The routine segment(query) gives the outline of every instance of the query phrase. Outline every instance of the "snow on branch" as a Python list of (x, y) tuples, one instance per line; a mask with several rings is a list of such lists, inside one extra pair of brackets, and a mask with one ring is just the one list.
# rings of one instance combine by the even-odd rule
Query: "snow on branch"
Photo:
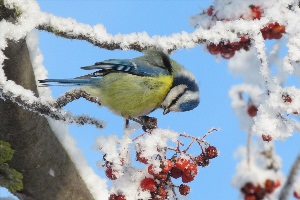
[[(73, 19), (69, 18), (64, 18), (55, 16), (48, 13), (41, 12), (39, 9), (35, 8), (34, 13), (36, 17), (34, 23), (37, 29), (46, 31), (65, 38), (72, 39), (84, 40), (96, 46), (110, 50), (118, 49), (122, 49), (126, 50), (129, 49), (141, 51), (151, 48), (160, 48), (170, 52), (177, 49), (188, 48), (192, 48), (203, 42), (209, 41), (216, 43), (222, 40), (225, 41), (229, 40), (232, 41), (237, 41), (240, 36), (246, 34), (251, 34), (256, 35), (263, 26), (268, 23), (269, 19), (265, 18), (259, 21), (249, 21), (241, 19), (234, 21), (229, 21), (215, 24), (214, 26), (209, 29), (198, 27), (193, 33), (188, 33), (184, 31), (167, 36), (161, 36), (155, 35), (151, 37), (145, 32), (126, 34), (119, 34), (113, 35), (108, 33), (102, 24), (92, 26), (80, 23)], [(22, 18), (27, 15), (29, 10), (32, 15), (32, 9), (28, 9), (28, 6), (24, 6), (23, 3), (18, 3), (11, 0), (5, 1), (10, 3), (9, 5), (14, 7), (22, 12)], [(28, 17), (32, 19), (29, 15)]]
[(286, 200), (288, 199), (292, 189), (294, 188), (291, 188), (295, 185), (298, 189), (299, 185), (298, 186), (295, 184), (297, 176), (298, 170), (299, 172), (300, 164), (300, 154), (298, 154), (298, 156), (296, 158), (295, 162), (294, 162), (292, 167), (290, 171), (286, 181), (281, 191), (278, 199), (281, 200)]
[(0, 98), (4, 100), (8, 100), (14, 102), (25, 109), (30, 111), (39, 113), (41, 115), (50, 117), (56, 120), (65, 121), (63, 122), (70, 123), (74, 123), (80, 125), (88, 124), (96, 126), (98, 128), (103, 128), (104, 126), (104, 122), (98, 120), (85, 115), (75, 116), (74, 116), (69, 112), (64, 111), (58, 108), (55, 108), (49, 104), (43, 103), (39, 101), (26, 100), (25, 101), (24, 96), (18, 95), (13, 94), (12, 92), (8, 91), (5, 92), (1, 87), (0, 90)]

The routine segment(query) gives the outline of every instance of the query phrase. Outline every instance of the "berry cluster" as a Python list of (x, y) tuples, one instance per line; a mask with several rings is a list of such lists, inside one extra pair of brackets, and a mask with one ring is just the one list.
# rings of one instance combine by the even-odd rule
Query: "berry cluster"
[[(189, 194), (190, 188), (186, 183), (193, 181), (198, 173), (198, 166), (204, 167), (209, 165), (209, 160), (218, 156), (218, 151), (215, 147), (207, 143), (204, 139), (208, 134), (216, 130), (217, 129), (212, 129), (201, 138), (185, 134), (180, 134), (179, 137), (191, 139), (191, 142), (183, 149), (184, 144), (178, 140), (176, 147), (157, 147), (155, 155), (145, 156), (150, 153), (147, 150), (138, 139), (151, 132), (146, 132), (132, 140), (137, 142), (135, 147), (136, 157), (136, 161), (145, 165), (143, 170), (132, 170), (133, 168), (127, 164), (131, 161), (128, 161), (129, 157), (119, 154), (119, 158), (112, 161), (108, 160), (106, 154), (103, 157), (103, 163), (102, 165), (105, 169), (105, 173), (108, 179), (115, 181), (121, 180), (124, 174), (128, 173), (132, 173), (135, 171), (143, 177), (139, 183), (138, 195), (142, 195), (146, 192), (149, 192), (151, 200), (162, 200), (170, 198), (176, 199), (179, 194), (185, 196)], [(126, 200), (126, 196), (121, 189), (110, 195), (109, 200)], [(197, 156), (189, 155), (188, 151), (193, 144), (198, 144), (202, 152)], [(173, 183), (174, 179), (178, 179), (181, 178), (181, 185), (176, 185)], [(169, 159), (167, 156), (167, 151), (172, 151), (175, 153)]]
[[(160, 165), (158, 170), (153, 163), (148, 166), (148, 173), (153, 177), (146, 177), (141, 181), (140, 186), (143, 191), (149, 191), (153, 200), (167, 199), (168, 195), (168, 191), (170, 188), (173, 192), (177, 187), (180, 194), (185, 196), (189, 194), (190, 190), (189, 186), (185, 184), (181, 184), (180, 186), (175, 186), (172, 181), (172, 178), (176, 179), (181, 178), (182, 183), (187, 183), (193, 181), (198, 172), (197, 166), (201, 166), (203, 167), (209, 165), (209, 160), (218, 156), (218, 150), (213, 146), (209, 145), (199, 156), (193, 157), (189, 155), (182, 153), (178, 157), (176, 153), (171, 159), (166, 159), (160, 160)], [(145, 158), (138, 156), (137, 160), (145, 164)]]
[(249, 49), (251, 42), (250, 44), (250, 39), (242, 36), (238, 42), (226, 42), (228, 43), (220, 42), (219, 44), (209, 43), (207, 46), (208, 51), (213, 55), (215, 55), (220, 54), (224, 59), (228, 59), (232, 58), (235, 54), (235, 52), (241, 50), (239, 49), (243, 49), (247, 51)]
[(126, 200), (125, 196), (120, 194), (119, 195), (115, 194), (111, 194), (109, 198), (109, 200)]
[[(221, 42), (218, 44), (211, 43), (207, 44), (207, 48), (209, 52), (213, 55), (215, 55), (220, 54), (222, 58), (226, 59), (230, 59), (234, 56), (236, 51), (243, 49), (247, 51), (250, 47), (251, 43), (250, 38), (246, 37), (247, 36), (243, 36), (236, 42)], [(281, 25), (276, 22), (274, 23), (270, 23), (268, 24), (263, 28), (261, 30), (262, 35), (265, 40), (268, 39), (280, 39), (285, 32), (285, 26)], [(249, 7), (249, 11), (248, 15), (246, 15), (240, 16), (241, 19), (250, 20), (260, 19), (262, 14), (263, 14), (263, 10), (258, 6), (250, 5)], [(230, 21), (230, 19), (220, 19), (218, 18), (213, 6), (211, 6), (202, 14), (205, 14), (210, 17), (211, 17), (212, 20), (223, 21)], [(250, 13), (250, 18), (249, 16)]]
[(268, 39), (280, 39), (285, 32), (285, 26), (281, 25), (276, 22), (274, 23), (270, 23), (267, 25), (262, 29), (261, 30), (262, 35), (265, 40)]
[(258, 184), (259, 185), (254, 185), (253, 183), (249, 182), (246, 183), (241, 189), (241, 191), (244, 195), (244, 200), (261, 200), (265, 198), (268, 195), (273, 193), (275, 189), (279, 187), (280, 186), (280, 182), (279, 180), (275, 181), (270, 179), (267, 179), (264, 184), (264, 187), (263, 187)]

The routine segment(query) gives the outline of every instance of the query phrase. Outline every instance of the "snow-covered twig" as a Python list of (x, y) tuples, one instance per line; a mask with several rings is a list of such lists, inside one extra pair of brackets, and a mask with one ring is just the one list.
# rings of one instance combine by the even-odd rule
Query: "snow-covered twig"
[(299, 153), (292, 167), (285, 183), (281, 191), (279, 196), (279, 200), (285, 200), (289, 199), (289, 195), (293, 186), (294, 183), (297, 176), (296, 176), (298, 171), (300, 167), (300, 155)]
[(80, 125), (88, 124), (96, 126), (98, 128), (103, 128), (104, 126), (104, 122), (99, 121), (98, 119), (92, 118), (88, 116), (82, 115), (76, 116), (72, 116), (72, 114), (63, 110), (51, 107), (51, 106), (44, 103), (38, 101), (34, 101), (32, 102), (24, 100), (21, 96), (13, 94), (11, 91), (4, 92), (2, 88), (0, 88), (0, 97), (1, 99), (11, 101), (24, 108), (24, 109), (39, 113), (39, 114), (44, 116), (48, 116), (56, 120), (60, 120), (65, 122), (68, 123), (74, 123)]

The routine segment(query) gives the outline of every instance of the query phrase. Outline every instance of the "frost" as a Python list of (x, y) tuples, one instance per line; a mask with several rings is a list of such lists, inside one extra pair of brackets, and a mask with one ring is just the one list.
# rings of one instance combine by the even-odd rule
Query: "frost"
[[(93, 26), (81, 23), (71, 18), (64, 18), (40, 11), (37, 2), (29, 0), (4, 0), (5, 5), (9, 8), (17, 8), (20, 15), (15, 23), (4, 20), (0, 21), (0, 49), (4, 50), (7, 46), (7, 39), (17, 41), (25, 37), (28, 47), (36, 79), (46, 79), (47, 71), (43, 65), (43, 57), (38, 47), (38, 39), (34, 29), (45, 30), (64, 38), (84, 40), (96, 46), (108, 49), (132, 49), (140, 51), (149, 48), (161, 48), (167, 51), (185, 48), (192, 48), (202, 43), (238, 42), (242, 36), (250, 37), (252, 48), (248, 51), (239, 51), (229, 62), (229, 68), (232, 73), (243, 78), (244, 84), (237, 85), (231, 88), (229, 95), (232, 100), (232, 107), (240, 121), (241, 128), (261, 138), (262, 134), (270, 135), (274, 139), (284, 140), (300, 128), (297, 116), (300, 111), (300, 90), (293, 86), (285, 86), (290, 75), (300, 76), (300, 23), (298, 1), (288, 0), (280, 0), (275, 2), (271, 0), (246, 0), (242, 1), (220, 0), (214, 0), (213, 17), (206, 16), (207, 10), (190, 18), (190, 22), (196, 29), (190, 33), (184, 31), (166, 36), (150, 36), (145, 32), (113, 35), (108, 33), (104, 25), (100, 24)], [(141, 151), (141, 155), (149, 160), (153, 160), (153, 155), (164, 156), (164, 152), (160, 152), (156, 149), (167, 147), (171, 143), (176, 142), (179, 134), (169, 130), (156, 129), (152, 133), (132, 140), (132, 136), (138, 127), (132, 127), (125, 130), (122, 138), (112, 135), (107, 137), (101, 136), (95, 141), (95, 148), (105, 155), (107, 161), (114, 163), (113, 170), (119, 170), (118, 180), (113, 182), (110, 191), (117, 193), (121, 190), (130, 199), (146, 199), (150, 197), (148, 192), (137, 193), (140, 180), (148, 175), (145, 168), (136, 173), (136, 167), (130, 167), (131, 161), (130, 153), (133, 148)], [(0, 55), (0, 90), (2, 99), (12, 101), (26, 109), (61, 120), (70, 123), (85, 124), (89, 123), (103, 128), (103, 122), (91, 118), (86, 115), (78, 116), (73, 116), (71, 112), (51, 107), (54, 102), (50, 90), (45, 87), (38, 87), (39, 98), (31, 91), (24, 88), (6, 77), (3, 68), (3, 63), (6, 58), (1, 50)], [(105, 181), (99, 179), (87, 165), (81, 153), (76, 147), (76, 143), (69, 135), (65, 124), (49, 119), (52, 128), (74, 162), (81, 175), (95, 197), (101, 199), (108, 199), (108, 192)], [(270, 148), (267, 144), (261, 144), (261, 148), (254, 146), (250, 154), (252, 159), (247, 161), (247, 153), (245, 149), (240, 150), (243, 159), (237, 167), (237, 173), (233, 180), (233, 184), (239, 188), (248, 181), (262, 184), (266, 178), (277, 178), (282, 180), (281, 174), (273, 172), (265, 173), (265, 168), (269, 163), (258, 155), (260, 151)], [(280, 41), (287, 47), (287, 51), (283, 57), (283, 62), (278, 59), (283, 44), (275, 43), (269, 51), (261, 31), (265, 27), (274, 22), (284, 25), (285, 29), (284, 40)], [(260, 19), (251, 20), (250, 5), (257, 5), (264, 11)], [(247, 113), (248, 106), (253, 104), (258, 110), (254, 117)], [(274, 162), (280, 167), (280, 160), (274, 155)], [(54, 171), (50, 169), (48, 174), (55, 175)], [(154, 165), (159, 166), (158, 162), (153, 161)]]
[(153, 170), (158, 172), (162, 169), (158, 167), (161, 163), (153, 158), (159, 156), (165, 156), (164, 152), (158, 151), (158, 149), (168, 146), (169, 141), (175, 143), (179, 134), (170, 130), (156, 129), (146, 135), (138, 137), (134, 139), (129, 138), (136, 132), (137, 128), (135, 125), (124, 130), (124, 134), (122, 138), (112, 135), (106, 136), (108, 137), (101, 136), (97, 138), (94, 145), (94, 149), (98, 150), (102, 153), (104, 162), (101, 162), (100, 166), (109, 165), (116, 172), (117, 180), (114, 180), (109, 190), (111, 194), (123, 194), (129, 199), (147, 199), (151, 196), (149, 192), (140, 190), (140, 184), (142, 179), (146, 177), (152, 177), (148, 172), (148, 166), (141, 169), (133, 166), (133, 159), (129, 154), (133, 148), (137, 148), (142, 147), (142, 156), (147, 158), (154, 166)]
[[(241, 162), (237, 165), (236, 169), (236, 173), (233, 177), (232, 182), (233, 186), (238, 189), (242, 188), (245, 184), (250, 182), (255, 185), (259, 185), (264, 186), (265, 181), (268, 179), (276, 181), (284, 182), (284, 176), (280, 171), (276, 172), (281, 166), (281, 162), (280, 157), (274, 154), (273, 145), (268, 143), (256, 142), (251, 147), (250, 152), (247, 152), (246, 148), (240, 147), (236, 153), (236, 157), (240, 158)], [(280, 189), (276, 189), (273, 194), (267, 197), (274, 200), (278, 199)], [(272, 169), (267, 170), (271, 165)]]

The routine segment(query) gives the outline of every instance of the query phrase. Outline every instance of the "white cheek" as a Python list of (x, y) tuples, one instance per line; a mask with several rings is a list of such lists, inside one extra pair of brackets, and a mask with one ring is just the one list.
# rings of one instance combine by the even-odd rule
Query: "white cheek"
[(162, 104), (163, 109), (164, 108), (168, 108), (173, 100), (177, 98), (176, 97), (180, 94), (184, 92), (183, 91), (188, 87), (185, 85), (179, 85), (175, 87), (170, 90)]
[(195, 100), (199, 100), (199, 92), (193, 92), (189, 91), (184, 94), (184, 95), (180, 97), (174, 105), (170, 107), (170, 110), (174, 112), (180, 112), (182, 111), (179, 107), (181, 104), (186, 102)]
[(189, 101), (195, 100), (199, 100), (199, 92), (194, 92), (188, 91), (181, 97), (180, 97), (178, 101), (177, 100), (178, 104), (179, 104)]

